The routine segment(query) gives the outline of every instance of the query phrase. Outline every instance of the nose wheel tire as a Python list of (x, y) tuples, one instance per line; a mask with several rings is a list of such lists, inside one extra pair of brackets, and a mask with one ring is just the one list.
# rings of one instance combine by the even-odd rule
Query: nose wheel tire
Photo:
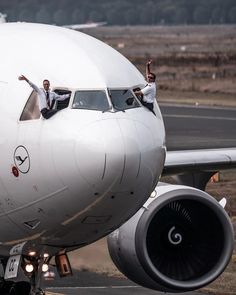
[(18, 283), (14, 283), (11, 287), (9, 291), (9, 295), (30, 295), (30, 290), (31, 288), (30, 283), (24, 282), (16, 282)]

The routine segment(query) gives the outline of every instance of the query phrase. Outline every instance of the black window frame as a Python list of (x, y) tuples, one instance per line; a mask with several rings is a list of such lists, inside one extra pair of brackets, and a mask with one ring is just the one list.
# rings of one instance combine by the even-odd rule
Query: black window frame
[(69, 107), (70, 103), (71, 95), (72, 91), (67, 89), (60, 88), (56, 88), (52, 90), (54, 91), (52, 92), (54, 92), (59, 95), (69, 94), (70, 96), (64, 100), (62, 101), (55, 101), (54, 104), (53, 108), (55, 108), (57, 110), (61, 110)]

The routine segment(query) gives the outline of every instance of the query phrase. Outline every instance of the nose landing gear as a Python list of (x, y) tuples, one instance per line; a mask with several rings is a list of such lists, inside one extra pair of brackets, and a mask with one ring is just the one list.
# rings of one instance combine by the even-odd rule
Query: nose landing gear
[[(48, 264), (51, 258), (52, 258), (52, 254), (45, 253), (42, 249), (38, 250), (26, 244), (28, 242), (24, 242), (24, 243), (16, 245), (10, 250), (10, 256), (7, 258), (3, 258), (0, 262), (0, 295), (45, 295), (45, 291), (41, 289), (41, 283), (42, 273), (48, 272), (49, 268)], [(72, 271), (70, 263), (67, 254), (65, 250), (61, 250), (61, 251), (57, 253), (55, 257), (55, 261), (56, 267), (60, 277), (63, 277), (72, 275)]]
[(45, 254), (42, 256), (38, 256), (34, 255), (30, 256), (22, 255), (12, 256), (9, 258), (5, 268), (5, 278), (3, 281), (2, 287), (0, 293), (2, 295), (2, 291), (5, 292), (3, 295), (45, 295), (45, 292), (41, 288), (41, 281), (42, 273), (48, 271), (48, 265), (50, 258), (48, 254), (46, 256)]

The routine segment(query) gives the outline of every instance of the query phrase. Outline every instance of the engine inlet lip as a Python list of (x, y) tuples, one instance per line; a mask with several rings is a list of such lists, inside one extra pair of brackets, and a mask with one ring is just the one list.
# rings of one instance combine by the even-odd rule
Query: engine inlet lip
[[(223, 271), (230, 260), (234, 245), (233, 234), (233, 228), (230, 219), (225, 211), (215, 199), (205, 192), (189, 188), (179, 188), (165, 193), (154, 200), (143, 213), (138, 223), (136, 231), (135, 240), (136, 249), (141, 265), (154, 281), (157, 281), (169, 288), (173, 288), (173, 290), (192, 290), (200, 288), (208, 284), (217, 278)], [(157, 270), (149, 256), (146, 241), (148, 229), (153, 218), (157, 212), (169, 203), (178, 200), (190, 200), (199, 202), (211, 208), (219, 219), (224, 231), (229, 233), (224, 237), (225, 239), (222, 252), (219, 259), (214, 268), (197, 279), (186, 281), (181, 281), (170, 278)]]

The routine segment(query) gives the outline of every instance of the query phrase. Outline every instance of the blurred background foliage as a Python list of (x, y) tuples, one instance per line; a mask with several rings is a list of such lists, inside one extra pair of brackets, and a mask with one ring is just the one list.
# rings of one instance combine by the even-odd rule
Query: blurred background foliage
[(7, 21), (19, 21), (36, 22), (61, 25), (80, 23), (95, 22), (105, 21), (110, 25), (162, 25), (166, 24), (171, 25), (182, 24), (231, 24), (236, 23), (236, 0), (150, 0), (146, 1), (140, 0), (0, 0), (0, 12), (7, 14)]

